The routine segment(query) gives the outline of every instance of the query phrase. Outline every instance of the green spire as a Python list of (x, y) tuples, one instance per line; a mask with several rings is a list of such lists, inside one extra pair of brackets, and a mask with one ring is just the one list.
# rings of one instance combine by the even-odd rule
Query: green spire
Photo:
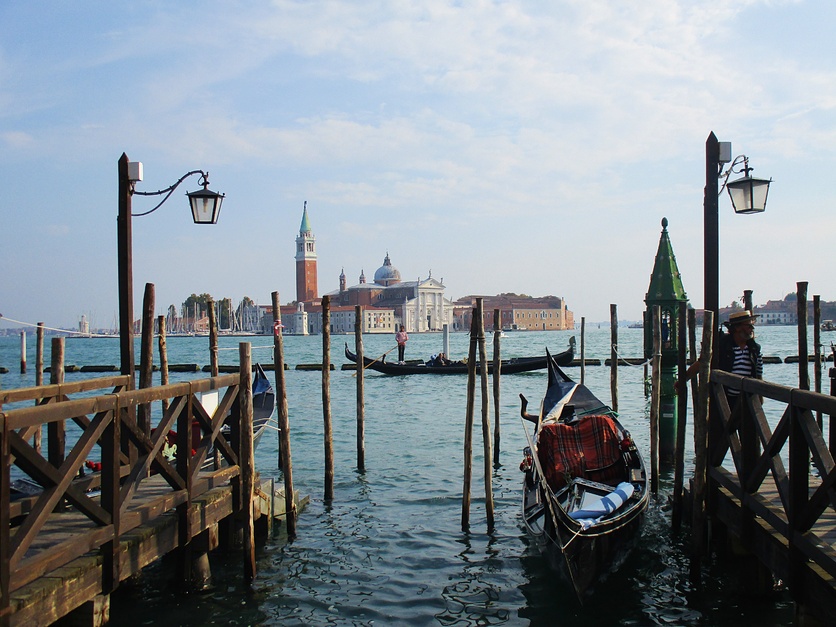
[(300, 234), (308, 233), (312, 232), (308, 217), (306, 206), (307, 202), (305, 200), (304, 204), (303, 215), (300, 227)]
[(687, 296), (685, 292), (672, 248), (667, 230), (668, 221), (664, 217), (661, 223), (663, 227), (647, 294), (644, 302), (648, 305), (687, 301)]

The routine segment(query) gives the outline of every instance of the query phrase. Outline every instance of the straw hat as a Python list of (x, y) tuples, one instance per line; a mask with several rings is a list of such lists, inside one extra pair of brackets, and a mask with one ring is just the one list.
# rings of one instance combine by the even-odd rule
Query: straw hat
[(728, 321), (724, 322), (723, 324), (728, 327), (741, 323), (747, 323), (754, 324), (759, 314), (753, 314), (748, 309), (730, 314)]

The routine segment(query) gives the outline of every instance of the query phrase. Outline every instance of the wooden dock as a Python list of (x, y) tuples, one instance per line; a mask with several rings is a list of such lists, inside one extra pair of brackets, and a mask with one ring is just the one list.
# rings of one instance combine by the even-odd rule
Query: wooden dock
[[(0, 392), (0, 452), (0, 625), (47, 625), (80, 607), (94, 625), (107, 620), (110, 593), (127, 578), (165, 554), (176, 551), (179, 575), (184, 583), (192, 580), (194, 559), (233, 537), (240, 528), (246, 534), (258, 516), (272, 512), (276, 499), (269, 484), (257, 485), (252, 456), (252, 413), (250, 371), (242, 368), (240, 373), (151, 388), (129, 391), (127, 375)], [(25, 477), (43, 487), (33, 495), (12, 498), (13, 480)], [(137, 421), (137, 409), (165, 402), (167, 409), (158, 408), (154, 429)], [(207, 411), (200, 400), (204, 394), (214, 398)], [(85, 471), (85, 461), (98, 460), (94, 471)], [(176, 453), (171, 454), (171, 440), (176, 440)], [(46, 432), (42, 449), (39, 433)]]
[[(734, 536), (739, 544), (788, 587), (800, 614), (829, 625), (836, 614), (836, 467), (833, 460), (836, 447), (836, 397), (737, 376), (721, 371), (713, 371), (710, 378), (712, 406), (709, 422), (709, 453), (707, 511), (713, 524), (720, 524)], [(731, 412), (724, 388), (738, 389), (742, 396)], [(824, 436), (819, 419), (827, 426), (828, 440)], [(764, 401), (769, 401), (769, 418), (764, 409)]]

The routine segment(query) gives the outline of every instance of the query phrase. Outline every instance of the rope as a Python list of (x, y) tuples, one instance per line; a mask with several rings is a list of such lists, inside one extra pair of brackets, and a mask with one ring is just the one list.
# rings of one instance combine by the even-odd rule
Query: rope
[[(273, 349), (274, 347), (272, 344), (267, 346), (255, 346), (251, 347), (252, 350), (265, 349)], [(237, 351), (240, 349), (237, 347), (218, 347), (218, 351), (222, 351), (226, 350), (231, 351)]]
[(25, 326), (36, 328), (40, 326), (46, 330), (54, 331), (74, 335), (81, 335), (85, 337), (110, 337), (114, 338), (119, 335), (86, 333), (80, 331), (76, 331), (65, 329), (49, 327), (44, 325), (40, 325), (36, 323), (30, 323), (16, 320), (0, 314), (0, 319)]
[(625, 357), (621, 356), (618, 352), (618, 348), (616, 344), (612, 344), (611, 347), (613, 351), (616, 355), (619, 361), (620, 361), (625, 365), (638, 367), (642, 367), (651, 364), (652, 359), (648, 359), (641, 363), (637, 364), (633, 364), (627, 361)]

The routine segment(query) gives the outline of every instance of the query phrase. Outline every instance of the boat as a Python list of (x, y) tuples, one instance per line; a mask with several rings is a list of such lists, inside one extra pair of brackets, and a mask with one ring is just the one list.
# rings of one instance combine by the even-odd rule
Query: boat
[[(548, 387), (539, 414), (527, 414), (528, 400), (521, 394), (521, 414), (528, 444), (524, 449), (521, 469), (525, 474), (523, 482), (522, 515), (528, 533), (551, 566), (570, 584), (581, 604), (591, 593), (595, 586), (621, 565), (638, 538), (649, 500), (647, 474), (643, 459), (629, 433), (620, 422), (616, 413), (602, 402), (585, 386), (571, 380), (553, 359), (549, 358)], [(529, 433), (526, 421), (535, 423), (533, 438)]]
[[(455, 374), (468, 374), (468, 364), (464, 361), (455, 361), (445, 365), (437, 365), (433, 362), (412, 361), (401, 364), (386, 361), (386, 353), (380, 357), (374, 359), (363, 356), (363, 368), (389, 375), (438, 374), (448, 375)], [(546, 368), (548, 359), (544, 356), (523, 357), (501, 360), (501, 374), (513, 374), (532, 371)], [(553, 359), (560, 365), (570, 365), (574, 357), (575, 338), (571, 337), (568, 350), (554, 356)], [(347, 359), (352, 362), (357, 363), (357, 356), (350, 351), (346, 342), (345, 353)], [(493, 363), (488, 361), (488, 374), (493, 374)], [(476, 363), (476, 372), (480, 371), (479, 362)]]
[(822, 331), (832, 331), (836, 330), (836, 324), (834, 324), (833, 320), (825, 320), (821, 323), (820, 327)]

